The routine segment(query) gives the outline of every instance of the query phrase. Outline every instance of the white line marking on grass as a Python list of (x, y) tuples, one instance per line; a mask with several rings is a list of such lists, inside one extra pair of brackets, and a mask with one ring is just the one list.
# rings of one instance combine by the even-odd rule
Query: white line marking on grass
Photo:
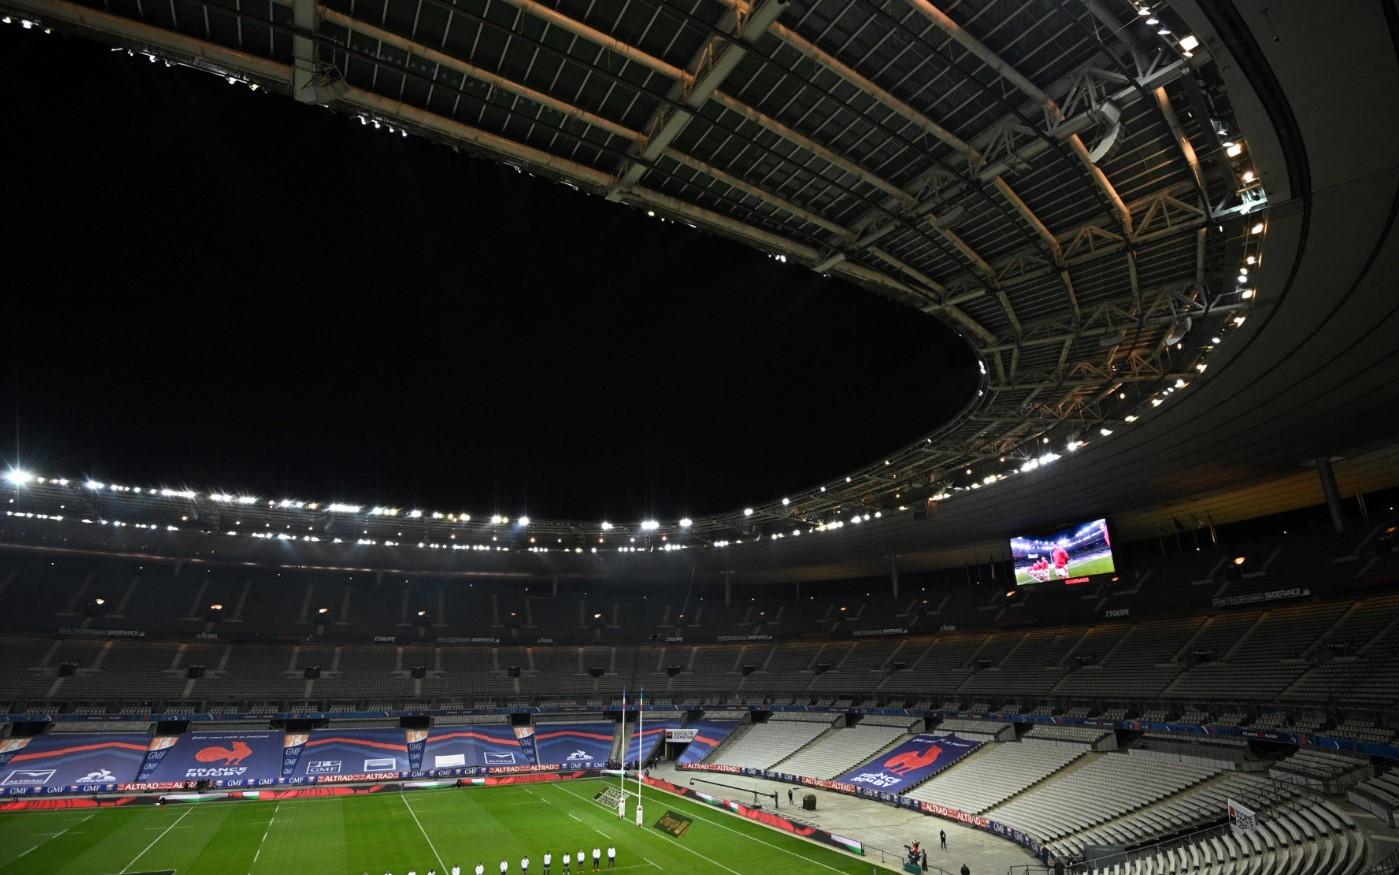
[(172, 829), (182, 821), (193, 809), (186, 810), (177, 818), (121, 870), (117, 875), (125, 875), (138, 860), (142, 857)]
[(92, 818), (96, 814), (89, 814), (87, 817), (83, 818), (81, 822), (86, 822)]
[(255, 855), (252, 862), (256, 863), (260, 855), (260, 846), (255, 853)]
[(580, 818), (571, 811), (567, 812), (569, 817), (581, 823), (584, 821)]
[(22, 857), (26, 855), (34, 850), (36, 850), (38, 846), (34, 846), (18, 855), (18, 857)]
[(653, 867), (658, 869), (663, 868), (643, 856), (641, 858), (648, 864)]
[(444, 872), (450, 871), (441, 857), (408, 801), (406, 795), (399, 796), (409, 811), (423, 836), (429, 845)]
[[(692, 813), (693, 817), (740, 836), (773, 848), (789, 855), (797, 857), (807, 862), (838, 873), (843, 871), (794, 851), (778, 846), (756, 836), (750, 835), (731, 828), (719, 822), (703, 816), (697, 813)], [(585, 799), (586, 798), (560, 785), (560, 789), (578, 798)], [(659, 794), (666, 791), (655, 791)], [(666, 794), (671, 797), (677, 794)], [(711, 860), (716, 865), (721, 865), (716, 862)]]

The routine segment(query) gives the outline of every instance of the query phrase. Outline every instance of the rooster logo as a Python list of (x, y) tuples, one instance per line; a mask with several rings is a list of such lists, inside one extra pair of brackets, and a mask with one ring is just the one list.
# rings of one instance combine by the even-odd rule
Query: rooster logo
[(902, 776), (935, 763), (942, 753), (942, 748), (938, 746), (930, 746), (921, 751), (911, 750), (885, 760), (883, 767), (894, 774)]
[(252, 754), (252, 748), (245, 742), (241, 740), (235, 740), (230, 748), (226, 748), (216, 745), (202, 748), (195, 755), (195, 760), (202, 763), (220, 762), (226, 766), (232, 766), (241, 765), (242, 761)]

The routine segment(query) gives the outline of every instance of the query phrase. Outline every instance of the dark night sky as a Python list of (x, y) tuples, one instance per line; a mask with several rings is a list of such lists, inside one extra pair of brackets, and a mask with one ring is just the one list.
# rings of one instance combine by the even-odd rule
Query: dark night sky
[(725, 510), (828, 479), (932, 428), (963, 404), (974, 385), (974, 361), (954, 335), (932, 319), (748, 248), (410, 137), (391, 136), (329, 112), (62, 36), (0, 26), (0, 102), (7, 116), (4, 222), (5, 459), (48, 473), (133, 483), (251, 490), (260, 495), (391, 503), (432, 509), (624, 520)]

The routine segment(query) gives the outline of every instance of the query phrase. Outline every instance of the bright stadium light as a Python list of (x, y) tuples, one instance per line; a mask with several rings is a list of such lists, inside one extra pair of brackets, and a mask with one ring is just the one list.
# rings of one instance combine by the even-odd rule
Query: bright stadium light
[(33, 473), (21, 468), (10, 468), (4, 475), (5, 480), (15, 487), (22, 487), (27, 485), (35, 479)]
[(660, 525), (659, 522), (653, 519), (647, 519), (640, 524), (643, 531), (654, 531), (658, 529)]
[(610, 531), (615, 527), (611, 523), (607, 521), (603, 521), (600, 525), (601, 531)]
[(522, 527), (527, 527), (530, 523), (530, 519), (527, 515), (523, 515), (517, 518), (517, 524)]
[(748, 507), (743, 510), (743, 514), (745, 517), (753, 515), (754, 511), (752, 507)]
[(787, 497), (783, 497), (781, 500), (781, 504), (784, 506), (790, 505), (790, 499)]
[(682, 517), (678, 522), (679, 526), (683, 529), (690, 528), (693, 523), (692, 519), (688, 517)]

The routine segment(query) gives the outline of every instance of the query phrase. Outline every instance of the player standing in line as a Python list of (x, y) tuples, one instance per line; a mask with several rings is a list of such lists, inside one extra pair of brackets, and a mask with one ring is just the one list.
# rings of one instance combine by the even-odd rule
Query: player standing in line
[(600, 871), (601, 857), (601, 850), (599, 847), (595, 847), (592, 852), (592, 871), (595, 872)]
[(616, 862), (616, 850), (615, 846), (609, 846), (607, 850), (608, 868), (610, 869), (615, 868)]
[(562, 858), (562, 867), (564, 875), (568, 875), (570, 868), (571, 855), (566, 852)]
[(499, 872), (500, 871), (501, 875), (508, 875), (508, 870), (509, 866), (507, 860), (501, 860)]
[(528, 871), (530, 863), (529, 857), (526, 856), (521, 859), (520, 867), (522, 875), (528, 875)]
[(584, 850), (580, 848), (576, 856), (577, 867), (579, 872), (583, 872), (587, 857)]
[(461, 871), (460, 866), (455, 865), (450, 869), (451, 875), (461, 875)]
[(474, 875), (484, 875), (485, 871), (484, 865), (482, 863), (478, 862), (479, 863), (475, 866)]
[(552, 854), (546, 851), (543, 856), (542, 865), (543, 875), (551, 875)]

